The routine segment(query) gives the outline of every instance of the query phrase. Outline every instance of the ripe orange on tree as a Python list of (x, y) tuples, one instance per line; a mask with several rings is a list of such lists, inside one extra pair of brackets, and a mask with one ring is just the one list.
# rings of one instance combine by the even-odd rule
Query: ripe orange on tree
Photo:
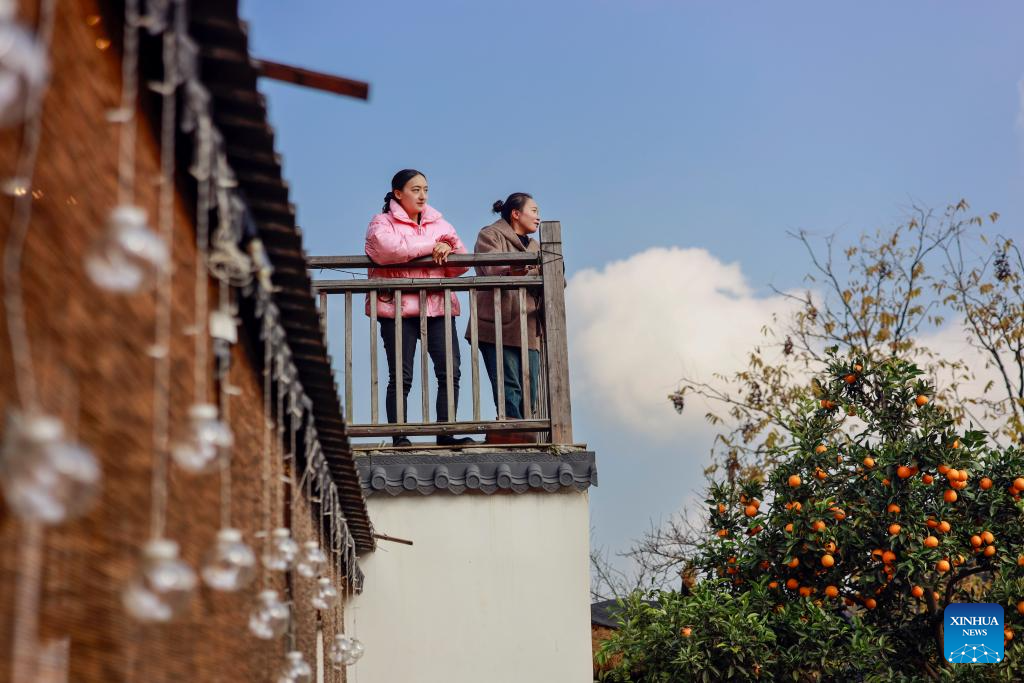
[(787, 579), (786, 585), (790, 590), (794, 590), (798, 588), (799, 584), (798, 580), (794, 578)]
[(887, 512), (897, 514), (901, 512), (901, 509), (899, 505), (894, 503), (892, 503), (887, 506)]
[(867, 608), (871, 610), (875, 609), (877, 606), (877, 601), (873, 598), (867, 598), (864, 603)]
[(985, 547), (983, 554), (987, 557), (991, 557), (995, 555), (997, 551), (996, 546), (990, 545)]
[(991, 532), (986, 530), (981, 533), (981, 538), (986, 544), (990, 544), (994, 543), (994, 536)]
[(992, 488), (993, 484), (992, 480), (987, 477), (983, 477), (979, 482), (980, 488), (984, 490), (988, 490)]
[(908, 466), (903, 466), (897, 467), (897, 476), (901, 479), (906, 479), (913, 475), (912, 469)]
[(752, 517), (756, 515), (758, 511), (757, 507), (753, 505), (747, 505), (744, 510), (744, 514), (748, 517)]
[(970, 538), (971, 545), (975, 548), (979, 548), (983, 543), (983, 539), (978, 535), (972, 535)]
[(798, 488), (801, 484), (801, 479), (798, 475), (794, 474), (789, 476), (788, 481), (789, 486), (793, 488)]
[(894, 536), (899, 534), (901, 530), (901, 525), (894, 523), (888, 527), (888, 531), (890, 535), (894, 535)]
[(855, 374), (848, 374), (844, 377), (844, 381), (848, 384), (852, 384), (856, 382), (857, 380), (857, 375)]
[(911, 592), (912, 595), (917, 598), (921, 598), (924, 594), (924, 589), (920, 586), (916, 585), (912, 587)]
[(822, 444), (818, 444), (815, 448), (815, 453), (817, 454), (821, 454), (825, 453), (828, 449), (827, 445)]
[(943, 533), (949, 533), (951, 529), (951, 524), (947, 521), (944, 520), (939, 522), (938, 526), (938, 530)]
[(1024, 478), (1018, 477), (1012, 482), (1013, 488), (1019, 491), (1024, 490)]
[(924, 539), (924, 543), (925, 547), (932, 548), (936, 548), (939, 544), (939, 540), (937, 537), (929, 535)]
[(943, 497), (944, 501), (948, 503), (954, 503), (958, 498), (956, 491), (952, 489), (948, 489), (944, 492)]
[(941, 559), (936, 564), (936, 570), (941, 573), (944, 573), (949, 571), (951, 567), (950, 562), (945, 559)]
[(683, 627), (680, 632), (682, 636), (687, 638), (691, 637), (692, 633), (692, 629), (689, 627)]
[(1004, 628), (1004, 640), (1008, 641), (1012, 640), (1014, 636), (1014, 632), (1011, 628), (1007, 627), (1008, 628)]
[(823, 567), (829, 568), (833, 567), (835, 563), (835, 558), (830, 554), (826, 554), (821, 557), (821, 563)]
[(915, 402), (918, 407), (921, 407), (929, 403), (930, 399), (926, 395), (920, 394), (916, 397)]
[(825, 589), (825, 595), (830, 598), (834, 598), (838, 596), (839, 592), (837, 587), (833, 585), (828, 585)]
[(813, 531), (818, 532), (825, 531), (826, 527), (825, 523), (821, 520), (817, 520), (812, 523), (811, 527)]
[(875, 461), (871, 456), (866, 456), (862, 461), (865, 467), (869, 469), (873, 468), (875, 465)]
[(928, 474), (924, 474), (923, 476), (922, 474), (922, 482), (927, 485), (929, 485), (933, 483), (934, 479), (932, 475)]

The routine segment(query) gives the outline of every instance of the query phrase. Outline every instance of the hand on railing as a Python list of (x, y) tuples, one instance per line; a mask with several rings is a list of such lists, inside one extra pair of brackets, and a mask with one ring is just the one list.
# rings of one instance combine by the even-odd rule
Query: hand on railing
[(436, 243), (432, 252), (432, 260), (438, 265), (444, 265), (447, 261), (448, 256), (455, 250), (453, 248), (448, 242), (440, 241)]

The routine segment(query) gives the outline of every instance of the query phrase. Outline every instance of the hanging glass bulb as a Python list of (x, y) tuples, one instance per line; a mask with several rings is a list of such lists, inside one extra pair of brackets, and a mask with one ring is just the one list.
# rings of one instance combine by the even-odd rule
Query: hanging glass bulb
[(276, 591), (272, 590), (264, 590), (257, 596), (257, 608), (251, 613), (248, 625), (250, 632), (257, 637), (264, 640), (270, 640), (281, 637), (287, 629), (290, 619), (290, 607), (285, 603), (281, 602)]
[(241, 589), (248, 585), (256, 575), (256, 558), (251, 548), (244, 543), (241, 531), (237, 529), (225, 528), (218, 532), (216, 543), (207, 558), (201, 571), (204, 582), (212, 589), (227, 592), (233, 592)]
[(365, 647), (358, 638), (352, 638), (350, 643), (351, 647), (351, 651), (349, 656), (350, 664), (356, 663), (363, 655), (365, 651)]
[(316, 541), (309, 541), (303, 544), (301, 553), (297, 560), (296, 569), (299, 574), (306, 578), (313, 578), (318, 576), (325, 567), (327, 562), (327, 556)]
[(337, 590), (332, 584), (330, 578), (322, 577), (318, 579), (316, 592), (313, 597), (311, 603), (314, 608), (320, 610), (328, 610), (337, 602), (339, 595)]
[(184, 470), (195, 474), (208, 472), (228, 464), (233, 443), (233, 435), (228, 425), (219, 419), (217, 407), (211, 404), (193, 404), (189, 411), (189, 422), (187, 435), (172, 447), (171, 454), (176, 464)]
[(286, 661), (277, 679), (277, 683), (309, 683), (312, 679), (312, 668), (305, 660), (302, 652), (298, 651), (291, 651), (286, 654)]
[(42, 46), (31, 32), (17, 23), (10, 21), (3, 21), (0, 25), (0, 127), (7, 127), (24, 121), (25, 115), (36, 108), (47, 83), (49, 66), (46, 53)]
[(123, 602), (130, 615), (142, 622), (168, 622), (186, 610), (197, 582), (196, 576), (191, 567), (179, 559), (179, 547), (176, 542), (164, 539), (151, 540), (144, 546), (142, 565), (138, 574), (130, 581), (123, 594)]
[(266, 568), (275, 571), (287, 571), (292, 568), (297, 558), (299, 551), (298, 545), (291, 537), (291, 531), (287, 528), (278, 528), (273, 530), (269, 546), (263, 554), (263, 563)]
[(87, 256), (85, 262), (87, 273), (98, 287), (114, 292), (131, 292), (152, 283), (156, 274), (167, 267), (170, 257), (169, 248), (165, 241), (147, 225), (147, 213), (139, 207), (119, 204), (111, 213), (106, 234), (93, 248)]
[(343, 634), (339, 633), (335, 637), (328, 650), (327, 656), (332, 665), (337, 669), (346, 666), (350, 663), (352, 650), (352, 640)]
[(27, 415), (12, 410), (8, 415), (0, 457), (0, 483), (6, 502), (19, 517), (38, 521), (47, 524), (57, 524), (81, 515), (91, 507), (100, 490), (101, 470), (93, 454), (83, 447), (64, 438), (64, 426), (60, 420), (52, 416), (40, 414)]

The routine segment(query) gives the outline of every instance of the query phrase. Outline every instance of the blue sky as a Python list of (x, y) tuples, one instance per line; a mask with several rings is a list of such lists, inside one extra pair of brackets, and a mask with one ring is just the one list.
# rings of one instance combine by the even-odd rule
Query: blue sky
[[(538, 197), (544, 217), (563, 221), (572, 302), (584, 302), (638, 263), (654, 263), (681, 280), (704, 278), (706, 287), (681, 287), (675, 299), (688, 314), (667, 330), (654, 318), (638, 335), (662, 335), (664, 389), (681, 373), (726, 370), (735, 359), (688, 351), (722, 347), (701, 321), (714, 321), (717, 295), (749, 304), (732, 312), (755, 330), (774, 303), (768, 286), (797, 287), (807, 269), (803, 253), (785, 232), (802, 228), (851, 240), (863, 230), (894, 224), (911, 201), (937, 206), (965, 197), (980, 211), (1000, 211), (1003, 233), (1024, 235), (1024, 132), (1020, 123), (1024, 56), (1024, 4), (1017, 2), (717, 2), (596, 0), (498, 3), (443, 0), (429, 3), (243, 0), (255, 55), (372, 82), (371, 101), (365, 103), (269, 82), (262, 83), (310, 254), (361, 254), (365, 228), (398, 168), (417, 167), (429, 174), (432, 202), (471, 243), (494, 199), (522, 189)], [(618, 550), (655, 520), (687, 505), (699, 487), (712, 434), (698, 423), (655, 410), (645, 419), (606, 419), (630, 393), (602, 395), (591, 374), (620, 359), (633, 337), (587, 339), (608, 326), (589, 318), (577, 320), (581, 361), (573, 363), (577, 433), (598, 451), (602, 485), (592, 495), (596, 543)], [(607, 306), (635, 306), (648, 290), (627, 290), (621, 298), (609, 297)], [(636, 389), (661, 399), (663, 386), (642, 384)]]

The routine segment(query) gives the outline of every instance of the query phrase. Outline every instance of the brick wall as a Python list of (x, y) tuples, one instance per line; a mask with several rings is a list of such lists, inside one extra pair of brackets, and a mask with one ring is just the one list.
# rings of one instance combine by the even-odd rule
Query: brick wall
[[(135, 569), (139, 546), (148, 536), (150, 509), (153, 362), (145, 353), (154, 340), (154, 300), (152, 294), (110, 295), (90, 285), (83, 268), (83, 254), (103, 234), (105, 218), (116, 200), (118, 130), (104, 116), (119, 100), (120, 57), (115, 48), (99, 49), (96, 40), (108, 37), (103, 23), (90, 27), (88, 17), (100, 14), (97, 0), (60, 1), (54, 38), (52, 83), (45, 102), (42, 140), (34, 183), (33, 217), (24, 255), (22, 275), (29, 330), (42, 401), (48, 410), (77, 425), (79, 439), (93, 449), (104, 467), (104, 489), (98, 506), (84, 519), (46, 531), (40, 621), (43, 642), (70, 637), (69, 681), (268, 681), (284, 653), (284, 642), (264, 643), (248, 635), (245, 622), (259, 583), (240, 595), (224, 595), (202, 590), (181, 622), (166, 626), (138, 626), (121, 609), (119, 591)], [(261, 382), (244, 342), (235, 347), (231, 381), (242, 392), (232, 399), (234, 520), (251, 544), (261, 519), (260, 449), (262, 441)], [(193, 323), (196, 253), (189, 209), (179, 197), (175, 209), (171, 429), (180, 428), (193, 397), (193, 340), (181, 331)], [(219, 476), (187, 476), (171, 468), (167, 535), (181, 543), (185, 558), (196, 567), (219, 527)], [(23, 528), (0, 501), (0, 682), (9, 680), (13, 625), (13, 601)], [(144, 118), (139, 124), (136, 202), (157, 216), (158, 144)], [(0, 319), (0, 411), (5, 412), (15, 397), (6, 322)], [(9, 177), (14, 169), (18, 130), (0, 130), (0, 178)], [(296, 626), (301, 648), (312, 655), (316, 614), (304, 608)], [(11, 213), (11, 198), (0, 196), (0, 240), (6, 243)], [(313, 534), (308, 509), (294, 515), (301, 536)], [(22, 2), (23, 16), (33, 17), (34, 2)], [(309, 598), (303, 586), (297, 600), (301, 606)]]

